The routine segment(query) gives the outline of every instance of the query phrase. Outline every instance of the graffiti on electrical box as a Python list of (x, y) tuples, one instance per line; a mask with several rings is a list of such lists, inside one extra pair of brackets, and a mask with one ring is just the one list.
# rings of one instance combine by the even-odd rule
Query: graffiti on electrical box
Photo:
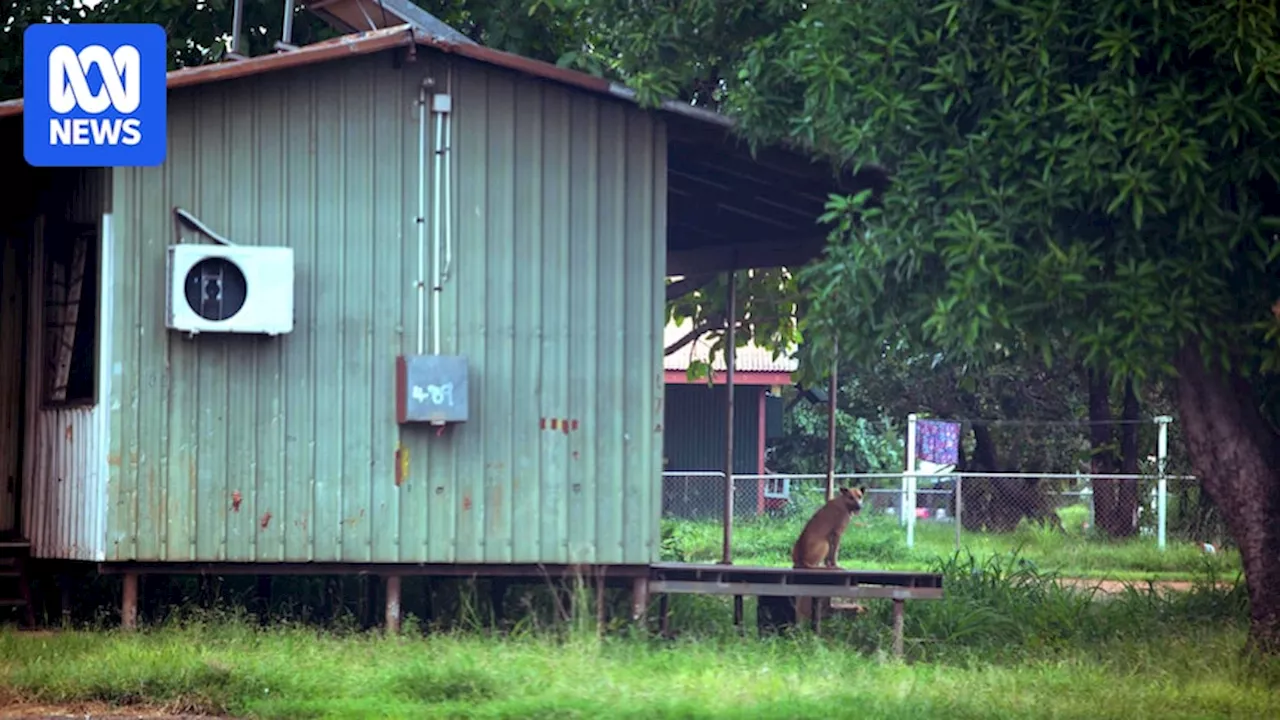
[(445, 383), (440, 385), (427, 385), (425, 389), (421, 386), (415, 384), (412, 391), (414, 400), (419, 403), (429, 402), (434, 405), (443, 405), (451, 407), (454, 405), (453, 392), (453, 383)]

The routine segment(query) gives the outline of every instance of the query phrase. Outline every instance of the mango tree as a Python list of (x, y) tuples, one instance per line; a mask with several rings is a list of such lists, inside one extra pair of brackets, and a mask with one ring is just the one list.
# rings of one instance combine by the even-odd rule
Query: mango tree
[(894, 183), (878, 204), (864, 196), (833, 199), (829, 219), (836, 228), (824, 259), (800, 275), (812, 293), (810, 315), (801, 321), (829, 328), (842, 349), (872, 357), (902, 328), (949, 357), (969, 359), (981, 368), (994, 354), (1035, 352), (1052, 362), (1057, 348), (1111, 386), (1175, 376), (1180, 420), (1194, 471), (1222, 512), (1242, 555), (1251, 605), (1251, 638), (1263, 651), (1280, 652), (1280, 466), (1277, 455), (1276, 371), (1280, 364), (1280, 246), (1274, 233), (1280, 209), (1280, 43), (1274, 4), (1241, 0), (1229, 3), (1028, 0), (827, 2), (809, 2), (803, 15), (753, 42), (726, 90), (727, 105), (748, 137), (758, 141), (790, 136), (849, 163), (876, 162), (892, 169)]

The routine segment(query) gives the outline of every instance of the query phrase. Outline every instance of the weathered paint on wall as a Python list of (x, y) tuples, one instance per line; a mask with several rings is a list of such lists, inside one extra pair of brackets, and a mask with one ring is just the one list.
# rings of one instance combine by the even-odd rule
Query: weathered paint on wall
[[(171, 92), (168, 161), (159, 169), (116, 169), (117, 267), (129, 269), (130, 282), (116, 285), (115, 360), (122, 372), (113, 385), (109, 560), (646, 563), (657, 558), (663, 391), (659, 344), (665, 261), (665, 135), (659, 120), (623, 104), (457, 60), (451, 81), (443, 59), (424, 53), (398, 71), (385, 54)], [(454, 91), (454, 235), (451, 275), (442, 294), (442, 352), (469, 356), (471, 421), (452, 428), (398, 427), (394, 420), (394, 357), (417, 343), (417, 90), (426, 73)], [(288, 244), (296, 250), (296, 328), (277, 338), (173, 335), (164, 329), (165, 247), (174, 239), (173, 206), (182, 207), (237, 244)]]
[(59, 170), (53, 188), (45, 195), (49, 205), (41, 208), (49, 222), (57, 219), (94, 225), (98, 227), (99, 259), (97, 270), (98, 334), (96, 366), (95, 401), (90, 405), (46, 407), (43, 402), (47, 361), (45, 355), (45, 279), (42, 260), (46, 243), (59, 241), (47, 232), (50, 222), (38, 223), (33, 235), (28, 310), (26, 417), (22, 498), (23, 529), (35, 557), (103, 561), (108, 477), (107, 464), (107, 420), (111, 395), (110, 332), (115, 288), (111, 263), (111, 237), (109, 217), (104, 215), (109, 189), (109, 176), (100, 170)]

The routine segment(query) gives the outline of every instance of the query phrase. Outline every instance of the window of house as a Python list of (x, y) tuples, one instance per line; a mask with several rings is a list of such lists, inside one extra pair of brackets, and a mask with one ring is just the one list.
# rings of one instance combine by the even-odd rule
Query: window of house
[(92, 405), (96, 402), (98, 299), (98, 230), (91, 224), (46, 223), (43, 232), (43, 291), (44, 405)]
[(764, 493), (765, 497), (772, 497), (785, 498), (789, 497), (789, 478), (765, 478), (765, 489)]

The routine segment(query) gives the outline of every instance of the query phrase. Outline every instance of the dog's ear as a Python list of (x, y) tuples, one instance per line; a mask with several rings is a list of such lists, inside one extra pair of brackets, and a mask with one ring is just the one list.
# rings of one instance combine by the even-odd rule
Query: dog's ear
[(865, 495), (867, 490), (865, 486), (859, 486), (858, 490), (860, 494)]

